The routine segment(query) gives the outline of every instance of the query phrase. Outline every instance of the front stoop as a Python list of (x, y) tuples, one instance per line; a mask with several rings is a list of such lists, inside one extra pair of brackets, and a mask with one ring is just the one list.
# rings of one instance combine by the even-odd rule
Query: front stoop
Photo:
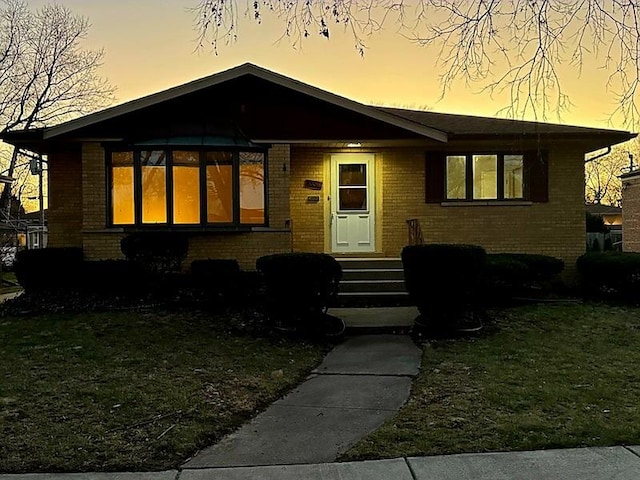
[(408, 295), (404, 283), (404, 273), (401, 259), (397, 258), (337, 258), (343, 270), (343, 277), (341, 281), (337, 307), (366, 306), (406, 306), (410, 304)]

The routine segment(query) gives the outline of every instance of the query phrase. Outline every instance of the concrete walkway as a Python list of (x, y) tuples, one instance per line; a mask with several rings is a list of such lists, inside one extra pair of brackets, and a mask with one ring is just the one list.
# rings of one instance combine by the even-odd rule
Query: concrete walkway
[(96, 473), (0, 475), (0, 480), (296, 480), (511, 480), (637, 480), (640, 476), (640, 446), (628, 447), (585, 448), (520, 452), (509, 452), (402, 458), (376, 461), (270, 466), (173, 470), (161, 472), (133, 473)]
[(202, 451), (182, 466), (186, 469), (197, 469), (215, 467), (325, 463), (334, 461), (338, 455), (365, 435), (375, 430), (387, 419), (393, 416), (408, 398), (412, 377), (418, 373), (422, 353), (407, 336), (369, 335), (350, 338), (332, 350), (308, 379), (286, 396), (273, 404), (264, 412), (214, 446)]

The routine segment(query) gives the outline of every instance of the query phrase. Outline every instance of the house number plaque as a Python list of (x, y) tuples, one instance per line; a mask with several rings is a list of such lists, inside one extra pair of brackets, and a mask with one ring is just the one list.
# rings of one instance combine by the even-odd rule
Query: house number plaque
[(304, 181), (304, 188), (312, 190), (322, 190), (323, 183), (322, 181), (308, 180), (308, 179)]

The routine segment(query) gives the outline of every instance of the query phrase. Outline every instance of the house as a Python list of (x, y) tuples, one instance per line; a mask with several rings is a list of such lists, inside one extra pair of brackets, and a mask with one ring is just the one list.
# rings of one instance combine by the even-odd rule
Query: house
[(623, 237), (623, 251), (628, 252), (640, 252), (640, 169), (634, 169), (620, 176), (622, 183), (622, 211), (623, 221), (622, 225)]
[(29, 212), (24, 215), (25, 222), (24, 231), (25, 238), (24, 243), (27, 249), (31, 249), (46, 248), (48, 243), (48, 231), (47, 227), (48, 213), (48, 209)]
[(601, 218), (603, 223), (608, 230), (608, 233), (588, 233), (588, 237), (593, 237), (588, 239), (588, 244), (592, 244), (596, 239), (600, 245), (598, 249), (603, 250), (606, 238), (611, 242), (612, 246), (618, 249), (621, 248), (623, 238), (622, 235), (622, 208), (609, 205), (587, 203), (585, 207), (588, 214)]
[(561, 257), (570, 268), (585, 249), (584, 154), (634, 138), (635, 134), (621, 131), (367, 106), (251, 64), (244, 65), (52, 127), (3, 133), (3, 141), (49, 157), (49, 247), (81, 246), (87, 259), (121, 258), (120, 239), (130, 232), (170, 230), (189, 234), (189, 260), (200, 258), (237, 258), (243, 268), (254, 268), (256, 258), (269, 253), (292, 251), (328, 252), (338, 256), (398, 257), (403, 246), (414, 241), (480, 244), (492, 252), (532, 252)]

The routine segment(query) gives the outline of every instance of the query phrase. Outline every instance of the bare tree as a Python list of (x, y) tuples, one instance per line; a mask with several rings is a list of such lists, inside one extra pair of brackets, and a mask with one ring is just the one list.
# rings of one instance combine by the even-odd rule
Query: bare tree
[(201, 46), (209, 44), (217, 51), (218, 41), (232, 42), (237, 38), (240, 17), (247, 16), (260, 23), (268, 12), (284, 23), (283, 36), (296, 45), (312, 34), (329, 38), (335, 27), (351, 32), (357, 52), (364, 56), (367, 36), (380, 31), (386, 26), (392, 26), (409, 41), (439, 50), (442, 95), (458, 80), (478, 85), (489, 94), (508, 93), (510, 99), (503, 113), (516, 119), (528, 113), (540, 119), (559, 118), (572, 104), (562, 85), (568, 75), (580, 75), (586, 58), (592, 59), (609, 73), (605, 88), (616, 98), (616, 106), (610, 116), (628, 125), (634, 125), (638, 116), (637, 96), (640, 77), (640, 3), (630, 0), (416, 0), (412, 2), (401, 0), (195, 0), (194, 13)]
[(611, 205), (614, 206), (621, 206), (622, 194), (622, 184), (619, 176), (628, 171), (632, 161), (637, 165), (637, 160), (640, 154), (640, 144), (637, 139), (614, 147), (610, 154), (598, 158), (585, 164), (585, 200), (590, 203)]
[[(90, 25), (86, 18), (75, 15), (67, 8), (59, 4), (47, 4), (36, 10), (30, 9), (24, 0), (1, 0), (0, 5), (0, 131), (48, 126), (105, 106), (113, 101), (113, 89), (107, 81), (100, 76), (98, 71), (103, 58), (103, 51), (83, 49), (81, 43), (87, 35)], [(2, 160), (2, 170), (9, 176), (23, 175), (28, 170), (17, 168), (19, 164), (28, 164), (28, 158), (20, 158), (20, 152), (14, 148), (12, 153)], [(0, 196), (0, 208), (7, 209), (12, 187), (5, 185)], [(17, 182), (14, 189), (20, 189), (23, 182)]]

